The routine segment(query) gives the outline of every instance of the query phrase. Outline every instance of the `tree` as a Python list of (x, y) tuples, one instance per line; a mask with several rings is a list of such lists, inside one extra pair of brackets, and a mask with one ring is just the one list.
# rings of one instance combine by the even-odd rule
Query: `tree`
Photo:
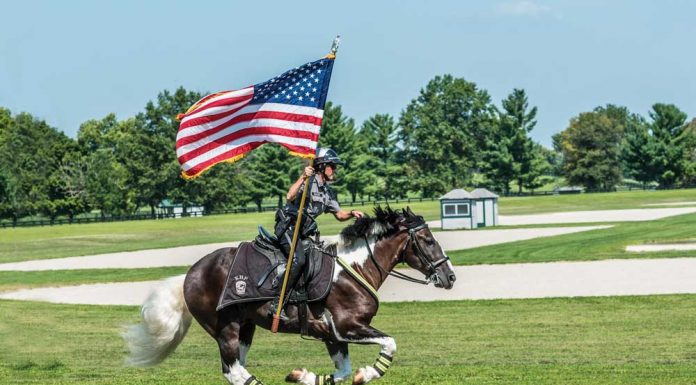
[(337, 180), (335, 184), (338, 191), (344, 191), (350, 194), (353, 202), (358, 194), (362, 194), (374, 176), (373, 172), (369, 166), (371, 158), (367, 151), (367, 141), (356, 133), (353, 119), (344, 116), (340, 106), (327, 102), (325, 107), (321, 130), (319, 146), (333, 148), (345, 163), (342, 170), (340, 168), (337, 174)]
[(640, 118), (637, 122), (626, 127), (623, 139), (621, 145), (621, 159), (627, 175), (642, 183), (644, 189), (649, 183), (656, 181), (658, 176), (654, 158), (656, 149), (655, 144), (647, 124)]
[(541, 165), (537, 156), (533, 153), (535, 146), (528, 134), (536, 125), (537, 106), (529, 109), (527, 96), (523, 89), (514, 89), (512, 93), (502, 101), (503, 111), (497, 111), (499, 124), (495, 126), (495, 131), (489, 135), (486, 144), (481, 166), (483, 172), (494, 186), (499, 188), (507, 195), (510, 189), (510, 182), (516, 179), (518, 186), (518, 194), (526, 182), (525, 178), (529, 178), (540, 174), (540, 170), (532, 168)]
[(470, 181), (476, 165), (476, 160), (496, 124), (494, 110), (488, 93), (484, 90), (479, 90), (475, 84), (449, 75), (435, 77), (420, 91), (420, 95), (411, 101), (401, 116), (399, 137), (403, 145), (403, 159), (407, 165), (405, 174), (409, 179), (411, 189), (420, 191), (423, 196), (432, 196), (443, 193), (454, 187), (460, 187)]
[(528, 166), (523, 169), (523, 173), (519, 176), (518, 181), (522, 187), (532, 191), (539, 188), (553, 179), (547, 175), (552, 169), (547, 156), (549, 150), (545, 149), (541, 144), (533, 143), (529, 156), (530, 158)]
[(369, 196), (388, 198), (405, 195), (403, 174), (405, 169), (398, 161), (398, 127), (393, 117), (387, 114), (376, 114), (364, 121), (359, 132), (359, 137), (364, 138), (366, 141), (369, 158), (365, 160), (363, 167), (369, 170), (374, 170), (374, 176), (365, 188), (364, 192)]
[(1, 108), (0, 113), (0, 170), (11, 170), (11, 175), (5, 174), (6, 180), (6, 194), (3, 212), (5, 216), (11, 217), (15, 222), (23, 216), (35, 214), (44, 214), (52, 218), (64, 211), (65, 203), (61, 202), (65, 197), (61, 190), (57, 188), (54, 176), (65, 154), (75, 150), (75, 143), (64, 134), (40, 120), (27, 113), (21, 113), (13, 117), (8, 109)]
[(687, 168), (687, 148), (689, 140), (687, 135), (681, 135), (685, 132), (687, 115), (672, 104), (664, 104), (658, 103), (653, 105), (652, 110), (649, 114), (652, 120), (650, 127), (654, 141), (652, 148), (652, 155), (654, 171), (657, 175), (657, 180), (661, 186), (670, 186), (674, 185), (683, 179)]
[(285, 202), (289, 186), (300, 176), (300, 169), (302, 162), (297, 158), (290, 155), (287, 149), (277, 144), (270, 143), (262, 146), (252, 151), (249, 157), (248, 164), (250, 171), (252, 188), (251, 193), (252, 200), (257, 206), (260, 211), (263, 199), (267, 197), (277, 197), (277, 205), (280, 209)]
[(156, 102), (151, 101), (146, 104), (145, 111), (137, 115), (137, 128), (142, 135), (137, 136), (143, 154), (139, 182), (141, 189), (138, 199), (151, 207), (153, 213), (156, 206), (165, 198), (170, 198), (182, 203), (185, 213), (190, 203), (200, 200), (204, 193), (203, 184), (199, 178), (188, 180), (182, 178), (179, 164), (174, 149), (179, 123), (176, 119), (177, 114), (184, 112), (192, 105), (202, 97), (200, 93), (185, 90), (182, 86), (172, 93), (166, 90), (158, 94)]
[(582, 113), (571, 120), (569, 127), (561, 133), (560, 137), (555, 138), (563, 153), (564, 163), (564, 173), (567, 181), (572, 184), (584, 185), (588, 190), (595, 190), (610, 191), (621, 179), (621, 170), (619, 164), (619, 146), (625, 126), (625, 117), (629, 115), (625, 108), (609, 105), (605, 107), (598, 107), (594, 111)]
[[(139, 205), (137, 197), (139, 186), (127, 166), (132, 160), (141, 158), (131, 145), (132, 141), (129, 136), (133, 133), (128, 129), (133, 119), (120, 123), (113, 112), (100, 120), (90, 120), (82, 124), (77, 136), (80, 147), (83, 155), (83, 159), (74, 160), (74, 169), (69, 171), (75, 175), (84, 167), (86, 180), (85, 187), (88, 202), (100, 211), (103, 218), (108, 215), (127, 215), (137, 211)], [(68, 181), (67, 176), (63, 172), (62, 181)], [(80, 181), (73, 180), (69, 183), (75, 184)]]

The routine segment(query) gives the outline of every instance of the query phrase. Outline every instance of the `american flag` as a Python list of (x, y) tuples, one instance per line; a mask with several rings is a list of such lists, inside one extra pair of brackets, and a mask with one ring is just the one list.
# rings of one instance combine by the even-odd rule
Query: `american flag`
[(193, 178), (219, 162), (234, 162), (255, 148), (265, 143), (277, 143), (289, 149), (291, 154), (304, 157), (314, 157), (316, 149), (334, 60), (328, 57), (292, 69), (268, 81), (238, 90), (218, 92), (207, 96), (195, 103), (186, 113), (179, 116), (181, 121), (176, 141), (176, 150), (184, 178)]

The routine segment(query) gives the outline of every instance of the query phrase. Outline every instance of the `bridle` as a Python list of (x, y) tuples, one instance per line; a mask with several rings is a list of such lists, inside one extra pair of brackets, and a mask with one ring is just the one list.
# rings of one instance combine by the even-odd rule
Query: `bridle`
[(409, 237), (405, 244), (403, 249), (399, 253), (399, 257), (396, 263), (405, 262), (405, 255), (409, 245), (413, 245), (414, 249), (414, 253), (423, 265), (427, 266), (428, 270), (425, 280), (418, 279), (396, 271), (385, 271), (376, 260), (368, 242), (367, 236), (364, 236), (365, 243), (368, 250), (369, 256), (372, 261), (376, 266), (380, 274), (380, 280), (384, 280), (383, 275), (390, 275), (406, 281), (423, 284), (437, 283), (440, 279), (436, 270), (439, 266), (450, 259), (446, 254), (444, 258), (434, 262), (433, 259), (428, 257), (417, 240), (416, 233), (421, 230), (428, 228), (427, 222), (414, 227), (406, 229), (401, 231), (408, 231)]

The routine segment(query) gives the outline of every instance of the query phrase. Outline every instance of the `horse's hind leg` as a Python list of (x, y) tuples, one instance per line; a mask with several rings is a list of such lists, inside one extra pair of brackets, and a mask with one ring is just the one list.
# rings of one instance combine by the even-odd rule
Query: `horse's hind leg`
[(240, 325), (236, 322), (230, 322), (215, 336), (219, 346), (222, 362), (222, 367), (223, 375), (231, 385), (262, 385), (262, 383), (253, 376), (245, 369), (243, 364), (240, 359)]
[(246, 361), (248, 352), (251, 346), (256, 327), (255, 323), (249, 322), (241, 325), (239, 333), (239, 351), (240, 355), (239, 359), (241, 366), (246, 366)]
[(306, 385), (333, 385), (342, 382), (351, 375), (352, 371), (351, 364), (348, 353), (348, 345), (344, 342), (338, 342), (324, 341), (337, 370), (331, 375), (318, 375), (305, 369), (294, 369), (286, 378), (286, 382), (300, 383)]

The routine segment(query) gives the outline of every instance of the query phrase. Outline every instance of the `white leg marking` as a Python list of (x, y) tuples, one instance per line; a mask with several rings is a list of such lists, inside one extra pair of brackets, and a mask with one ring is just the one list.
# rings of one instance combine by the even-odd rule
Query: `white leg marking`
[(240, 364), (238, 360), (234, 361), (233, 365), (229, 366), (229, 372), (224, 374), (225, 377), (231, 385), (243, 385), (251, 376), (247, 370)]
[[(359, 341), (378, 344), (382, 346), (381, 352), (392, 357), (393, 357), (396, 351), (396, 344), (395, 340), (391, 337), (383, 337), (379, 338), (370, 338)], [(381, 376), (374, 367), (370, 366), (363, 367), (357, 371), (362, 373), (364, 384), (372, 380), (380, 378)]]
[(371, 366), (367, 366), (359, 369), (358, 372), (361, 372), (363, 376), (363, 383), (366, 383), (371, 381), (372, 380), (377, 379), (381, 377), (377, 371)]
[(248, 352), (251, 346), (243, 343), (239, 343), (239, 349), (240, 357), (239, 361), (242, 366), (246, 366), (246, 360)]
[(305, 369), (301, 369), (303, 370), (303, 374), (299, 378), (298, 382), (305, 385), (315, 385), (316, 377), (314, 373), (309, 371)]

